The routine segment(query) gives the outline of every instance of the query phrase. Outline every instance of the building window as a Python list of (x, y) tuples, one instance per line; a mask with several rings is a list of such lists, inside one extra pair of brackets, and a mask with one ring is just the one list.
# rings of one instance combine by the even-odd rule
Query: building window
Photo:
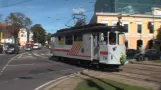
[(137, 49), (140, 50), (141, 50), (141, 49), (143, 46), (143, 40), (137, 40)]
[(125, 30), (126, 28), (128, 32), (129, 30), (129, 25), (128, 24), (124, 24)]
[(129, 47), (129, 43), (127, 39), (125, 42), (126, 49), (127, 48)]
[(65, 39), (66, 37), (65, 44), (68, 45), (72, 45), (73, 43), (73, 37), (71, 36), (66, 36)]
[(142, 24), (137, 24), (137, 29), (138, 33), (142, 33)]

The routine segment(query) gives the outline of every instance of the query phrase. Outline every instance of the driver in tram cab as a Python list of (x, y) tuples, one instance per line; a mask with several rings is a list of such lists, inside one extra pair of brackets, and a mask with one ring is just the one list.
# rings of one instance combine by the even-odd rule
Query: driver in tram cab
[(101, 44), (106, 45), (106, 40), (105, 42), (103, 35), (101, 38)]
[(110, 35), (109, 40), (109, 44), (114, 45), (116, 44), (116, 40), (114, 36), (115, 35)]

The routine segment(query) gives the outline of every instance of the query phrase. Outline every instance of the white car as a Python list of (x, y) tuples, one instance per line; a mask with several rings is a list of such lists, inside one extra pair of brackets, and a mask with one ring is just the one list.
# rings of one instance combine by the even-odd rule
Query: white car
[(33, 49), (39, 49), (39, 45), (40, 44), (36, 43), (33, 45)]

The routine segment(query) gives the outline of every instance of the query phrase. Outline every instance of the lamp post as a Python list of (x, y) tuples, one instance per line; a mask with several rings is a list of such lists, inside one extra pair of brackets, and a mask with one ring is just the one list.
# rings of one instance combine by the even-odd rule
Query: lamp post
[(122, 14), (118, 14), (118, 19), (117, 26), (120, 26), (121, 24)]
[(155, 12), (154, 14), (155, 10), (161, 10), (159, 9), (154, 8), (154, 4), (153, 7), (152, 11), (153, 13), (152, 12), (153, 16), (153, 46), (155, 44), (154, 39), (155, 41)]

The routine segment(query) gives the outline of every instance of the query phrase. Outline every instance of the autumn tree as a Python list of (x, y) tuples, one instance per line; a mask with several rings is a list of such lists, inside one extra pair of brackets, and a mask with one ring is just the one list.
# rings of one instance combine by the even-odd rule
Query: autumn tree
[(15, 13), (10, 13), (10, 14), (5, 20), (5, 22), (10, 26), (7, 27), (12, 36), (13, 36), (14, 40), (15, 43), (19, 43), (18, 40), (18, 34), (21, 28), (26, 28), (28, 31), (31, 27), (32, 22), (30, 18), (26, 16), (22, 13), (18, 12), (13, 12)]

